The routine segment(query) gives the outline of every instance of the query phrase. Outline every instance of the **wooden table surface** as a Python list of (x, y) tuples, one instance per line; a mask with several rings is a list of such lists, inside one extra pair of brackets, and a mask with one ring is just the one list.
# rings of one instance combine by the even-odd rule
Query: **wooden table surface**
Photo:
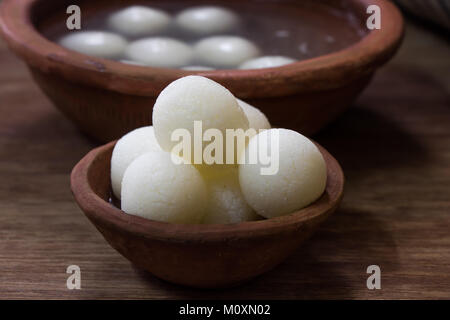
[[(410, 298), (450, 298), (450, 113), (449, 98), (450, 76), (450, 48), (446, 40), (409, 24), (404, 45), (396, 58), (381, 70), (368, 88), (349, 111), (316, 137), (342, 164), (347, 180), (345, 198), (340, 208), (303, 247), (276, 269), (242, 286), (226, 290), (194, 290), (166, 283), (138, 270), (108, 245), (79, 209), (73, 199), (69, 186), (69, 173), (76, 162), (95, 144), (77, 131), (51, 104), (32, 81), (23, 63), (9, 52), (4, 43), (0, 45), (0, 298), (89, 299), (132, 298), (161, 299), (194, 298), (283, 299), (326, 298), (361, 299)], [(68, 290), (66, 286), (66, 267), (73, 264), (81, 267), (81, 290)], [(366, 267), (374, 264), (381, 267), (381, 290), (368, 290), (366, 286)]]

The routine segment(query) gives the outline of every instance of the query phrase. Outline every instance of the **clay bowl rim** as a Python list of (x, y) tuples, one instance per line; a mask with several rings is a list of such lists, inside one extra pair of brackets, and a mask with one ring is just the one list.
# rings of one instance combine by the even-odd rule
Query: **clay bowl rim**
[(306, 223), (323, 217), (324, 219), (337, 208), (342, 199), (345, 179), (342, 169), (336, 159), (320, 145), (316, 143), (327, 164), (327, 185), (324, 193), (320, 198), (310, 205), (289, 215), (269, 219), (229, 224), (178, 224), (155, 221), (127, 214), (99, 196), (94, 192), (89, 180), (89, 171), (95, 162), (106, 153), (111, 153), (116, 141), (114, 141), (92, 150), (79, 161), (73, 169), (71, 175), (71, 189), (76, 201), (86, 216), (95, 220), (94, 225), (100, 221), (118, 230), (127, 232), (136, 236), (172, 242), (216, 242), (263, 237), (290, 231), (297, 230)]
[[(170, 82), (180, 77), (196, 74), (205, 76), (220, 82), (230, 81), (236, 84), (236, 90), (242, 92), (241, 97), (256, 96), (281, 96), (311, 90), (335, 88), (348, 83), (359, 76), (370, 72), (390, 58), (400, 44), (404, 30), (403, 18), (396, 6), (387, 0), (349, 0), (353, 7), (363, 8), (372, 5), (378, 5), (382, 12), (382, 29), (370, 31), (359, 41), (341, 50), (317, 57), (274, 68), (241, 70), (190, 71), (177, 69), (143, 67), (90, 56), (66, 49), (47, 39), (35, 28), (30, 17), (33, 6), (43, 0), (4, 0), (0, 7), (0, 26), (4, 37), (12, 49), (30, 64), (43, 71), (51, 70), (70, 80), (127, 94), (133, 94), (145, 96), (155, 95)], [(259, 90), (268, 86), (277, 86), (277, 90)], [(158, 83), (149, 87), (149, 82)]]

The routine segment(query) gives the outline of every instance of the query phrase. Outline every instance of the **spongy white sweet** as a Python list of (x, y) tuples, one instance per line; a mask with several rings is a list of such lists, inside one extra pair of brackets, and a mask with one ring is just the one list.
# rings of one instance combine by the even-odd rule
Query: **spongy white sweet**
[(121, 202), (122, 210), (129, 214), (136, 215), (148, 219), (165, 222), (191, 224), (200, 222), (205, 212), (205, 205), (207, 201), (207, 190), (205, 182), (198, 171), (191, 164), (175, 164), (172, 160), (173, 155), (163, 151), (147, 153), (139, 157), (131, 163), (125, 172), (122, 183), (122, 197)]
[(129, 132), (117, 141), (111, 157), (111, 183), (114, 195), (119, 199), (121, 198), (122, 181), (125, 171), (134, 159), (148, 152), (154, 152), (162, 150), (158, 143), (156, 140), (155, 133), (152, 126), (148, 126), (146, 127), (139, 128)]
[(184, 70), (195, 71), (206, 71), (215, 70), (214, 68), (206, 66), (192, 65), (188, 66), (187, 66), (180, 68)]
[(180, 67), (189, 64), (193, 57), (193, 49), (185, 43), (175, 39), (163, 37), (149, 37), (151, 38), (140, 39), (129, 44), (125, 51), (125, 54), (128, 59), (142, 63), (150, 66), (159, 67)]
[(326, 164), (319, 150), (309, 139), (294, 131), (286, 129), (270, 129), (262, 132), (252, 138), (246, 148), (246, 153), (241, 157), (253, 155), (254, 159), (258, 159), (257, 155), (263, 143), (268, 147), (272, 162), (276, 158), (276, 143), (272, 149), (271, 144), (279, 133), (278, 148), (279, 161), (278, 172), (273, 175), (262, 175), (260, 169), (268, 166), (262, 165), (260, 161), (255, 165), (248, 162), (239, 165), (239, 179), (243, 195), (247, 202), (259, 215), (268, 218), (289, 214), (310, 204), (320, 197), (326, 187)]
[(202, 174), (207, 183), (209, 197), (207, 211), (203, 219), (203, 223), (208, 224), (216, 224), (237, 223), (247, 221), (255, 220), (257, 216), (253, 209), (248, 205), (244, 198), (240, 189), (237, 167), (228, 166), (226, 170), (216, 171), (221, 173), (214, 175)]
[(257, 108), (243, 101), (244, 100), (237, 99), (238, 103), (243, 110), (246, 115), (248, 120), (249, 120), (249, 128), (252, 128), (258, 131), (259, 130), (269, 129), (272, 127), (271, 126), (266, 116)]
[(139, 62), (130, 60), (123, 59), (119, 61), (122, 63), (131, 65), (142, 66), (147, 66), (143, 63)]
[(256, 45), (250, 41), (241, 37), (233, 36), (214, 36), (203, 39), (196, 43), (195, 48), (196, 59), (205, 64), (225, 68), (235, 68), (245, 61), (258, 56), (260, 51)]
[[(238, 104), (236, 99), (231, 92), (221, 85), (207, 78), (199, 76), (189, 76), (178, 79), (171, 83), (161, 92), (156, 101), (153, 110), (153, 125), (155, 129), (155, 135), (161, 147), (167, 151), (172, 151), (175, 146), (180, 144), (180, 141), (172, 140), (171, 136), (174, 131), (178, 129), (185, 129), (190, 135), (193, 148), (194, 130), (194, 121), (201, 121), (202, 130), (214, 129), (219, 130), (223, 138), (223, 146), (226, 146), (226, 129), (239, 129), (248, 130), (248, 121), (244, 112)], [(190, 158), (185, 154), (187, 160), (193, 162), (194, 151)], [(203, 152), (206, 144), (203, 144), (202, 153), (199, 157), (203, 159)], [(227, 155), (224, 151), (223, 163)]]
[(120, 10), (110, 15), (107, 20), (108, 26), (115, 31), (128, 36), (139, 36), (153, 34), (161, 32), (169, 26), (171, 19), (168, 14), (161, 10), (148, 7), (135, 5)]
[(296, 60), (288, 57), (280, 56), (262, 56), (264, 57), (260, 57), (248, 60), (243, 63), (239, 66), (239, 69), (253, 69), (270, 68), (277, 67), (289, 64), (296, 62)]
[(131, 163), (134, 160), (141, 155), (148, 152), (162, 151), (154, 135), (154, 130), (152, 126), (146, 126), (134, 130), (128, 133), (118, 140), (113, 150), (111, 161), (111, 179), (113, 194), (119, 199), (121, 199), (121, 185), (124, 173), (127, 168)]
[(127, 41), (119, 35), (113, 33), (100, 31), (81, 31), (77, 32), (72, 32), (66, 35), (59, 40), (59, 44), (64, 47), (81, 53), (93, 56), (105, 58), (116, 58), (122, 55), (127, 45)]
[(236, 27), (240, 23), (237, 15), (228, 9), (222, 7), (212, 6), (203, 6), (199, 7), (194, 7), (183, 10), (176, 16), (175, 21), (179, 28), (184, 31), (199, 35), (202, 35), (227, 32)]

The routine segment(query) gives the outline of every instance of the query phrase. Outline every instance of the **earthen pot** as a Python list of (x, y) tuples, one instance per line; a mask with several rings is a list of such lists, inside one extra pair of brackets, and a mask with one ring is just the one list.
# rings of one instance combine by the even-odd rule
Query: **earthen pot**
[(202, 225), (187, 225), (158, 222), (127, 214), (111, 204), (110, 161), (115, 141), (89, 152), (74, 168), (71, 175), (71, 187), (77, 203), (85, 214), (101, 233), (109, 244), (125, 257), (137, 266), (146, 270), (158, 277), (173, 283), (202, 288), (214, 288), (231, 286), (244, 282), (269, 270), (280, 263), (317, 229), (319, 225), (336, 209), (341, 200), (343, 194), (344, 178), (342, 170), (337, 161), (322, 147), (318, 146), (327, 164), (327, 185), (324, 194), (310, 206), (288, 215), (270, 219), (232, 224)]
[[(28, 65), (36, 82), (57, 107), (83, 131), (102, 142), (113, 140), (135, 128), (151, 124), (151, 114), (155, 99), (163, 88), (177, 78), (191, 74), (204, 75), (222, 84), (238, 97), (260, 108), (268, 117), (274, 126), (291, 128), (308, 135), (316, 132), (342, 113), (365, 87), (376, 70), (393, 56), (401, 41), (403, 30), (403, 22), (400, 12), (389, 0), (347, 0), (343, 1), (321, 0), (323, 4), (340, 11), (352, 11), (359, 20), (355, 22), (363, 29), (368, 15), (365, 11), (369, 5), (378, 5), (381, 9), (382, 29), (368, 32), (361, 40), (342, 50), (282, 67), (254, 70), (189, 71), (136, 66), (88, 56), (64, 48), (44, 37), (38, 29), (51, 17), (58, 16), (66, 17), (66, 6), (79, 3), (85, 16), (92, 10), (125, 2), (116, 0), (20, 0), (3, 0), (0, 10), (0, 24), (3, 36), (12, 50)], [(245, 1), (213, 1), (236, 7), (240, 10), (255, 7), (261, 8), (274, 2), (269, 0)], [(302, 10), (299, 4), (318, 2), (311, 0), (279, 0), (280, 5), (285, 3), (291, 15)], [(182, 2), (186, 5), (212, 2), (191, 0)], [(322, 23), (327, 23), (325, 16)]]

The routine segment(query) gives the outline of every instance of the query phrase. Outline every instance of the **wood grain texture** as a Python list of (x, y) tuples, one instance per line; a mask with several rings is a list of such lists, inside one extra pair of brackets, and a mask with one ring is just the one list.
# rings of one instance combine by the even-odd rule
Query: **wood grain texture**
[[(450, 108), (449, 104), (450, 48), (445, 41), (409, 24), (405, 44), (395, 59), (378, 73), (373, 82), (353, 107), (332, 125), (314, 138), (334, 155), (342, 165), (347, 179), (345, 197), (339, 210), (295, 254), (274, 270), (245, 285), (232, 289), (211, 291), (190, 289), (166, 283), (136, 269), (108, 245), (75, 204), (69, 189), (69, 173), (77, 161), (95, 145), (80, 133), (58, 112), (35, 86), (23, 64), (0, 44), (0, 250), (0, 298), (80, 299), (141, 298), (151, 299), (180, 298), (252, 298), (299, 299), (312, 298), (376, 299), (397, 298), (450, 298)], [(382, 272), (382, 290), (371, 291), (366, 288), (366, 267), (372, 264), (380, 265)], [(82, 276), (82, 290), (66, 289), (66, 267), (72, 264), (80, 265)]]

